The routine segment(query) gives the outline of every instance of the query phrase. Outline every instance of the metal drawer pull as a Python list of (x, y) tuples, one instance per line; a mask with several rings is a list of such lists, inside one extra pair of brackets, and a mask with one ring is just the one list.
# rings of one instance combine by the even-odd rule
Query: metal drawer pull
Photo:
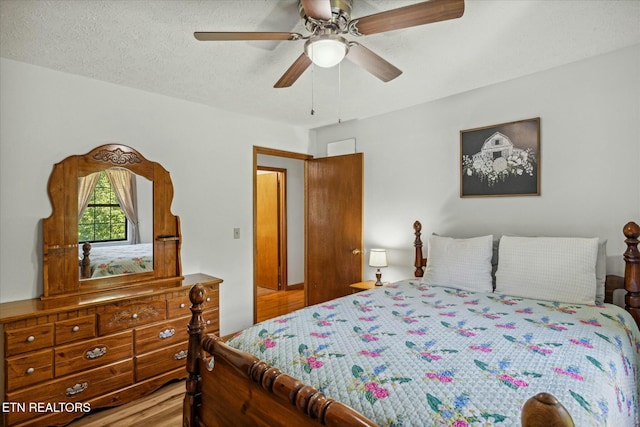
[(81, 328), (77, 325), (72, 328), (72, 332), (78, 332), (80, 329)]
[(82, 392), (86, 390), (88, 386), (88, 385), (87, 381), (83, 383), (78, 383), (73, 386), (74, 387), (67, 388), (65, 394), (66, 392), (67, 397), (70, 397)]
[(131, 317), (133, 318), (131, 319), (136, 319), (138, 318), (138, 314), (137, 313), (133, 313)]
[(211, 298), (209, 297), (207, 297), (206, 300), (206, 302), (211, 302)]
[(177, 360), (181, 360), (187, 357), (188, 353), (188, 351), (186, 350), (181, 350), (181, 351), (175, 354), (174, 355), (174, 359)]
[(35, 371), (36, 370), (32, 367), (31, 367), (27, 369), (26, 372), (27, 375), (33, 374)]
[(101, 347), (103, 348), (96, 347), (95, 349), (87, 351), (86, 354), (86, 358), (89, 359), (95, 359), (104, 356), (107, 352), (107, 348), (105, 347)]
[(29, 335), (26, 339), (27, 342), (32, 342), (36, 339), (35, 338), (32, 334), (30, 337)]
[(183, 303), (182, 303), (178, 306), (181, 308), (185, 308), (185, 304)]
[(172, 337), (175, 333), (175, 329), (171, 328), (173, 329), (167, 329), (159, 333), (159, 338), (162, 339), (166, 339)]
[(207, 320), (206, 323), (206, 325), (210, 325), (211, 324), (211, 320)]

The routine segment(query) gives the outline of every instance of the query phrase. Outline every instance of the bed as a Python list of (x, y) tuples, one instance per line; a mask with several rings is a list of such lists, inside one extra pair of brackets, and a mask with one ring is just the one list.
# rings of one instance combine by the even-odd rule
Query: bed
[(80, 275), (81, 279), (95, 278), (126, 274), (149, 272), (153, 270), (153, 244), (149, 243), (108, 246), (97, 246), (93, 247), (88, 243), (84, 243), (81, 248), (80, 255)]
[[(589, 304), (533, 298), (526, 293), (541, 295), (545, 285), (510, 288), (517, 280), (508, 274), (550, 274), (555, 268), (549, 263), (541, 270), (528, 246), (541, 244), (546, 254), (557, 260), (560, 254), (549, 250), (547, 240), (503, 236), (498, 247), (486, 239), (480, 243), (463, 239), (429, 237), (429, 266), (422, 255), (421, 224), (415, 223), (416, 270), (413, 278), (305, 308), (247, 328), (225, 342), (215, 336), (206, 334), (202, 312), (205, 291), (196, 285), (190, 292), (193, 316), (188, 326), (190, 336), (183, 426), (249, 425), (410, 426), (450, 425), (455, 427), (478, 425), (571, 426), (635, 426), (640, 424), (638, 409), (638, 368), (640, 364), (640, 255), (637, 248), (640, 227), (633, 222), (626, 225), (625, 277), (608, 276), (592, 283), (601, 290), (589, 290), (596, 299), (598, 292), (609, 302), (616, 287), (624, 289), (626, 310), (611, 304)], [(578, 241), (584, 248), (582, 255), (568, 252), (562, 261), (566, 265), (596, 263), (600, 258), (601, 241)], [(482, 252), (482, 271), (466, 274), (475, 252)], [(568, 281), (584, 275), (603, 275), (594, 265), (585, 272), (571, 270)], [(449, 270), (440, 269), (444, 254), (461, 262)], [(558, 293), (558, 299), (581, 300), (576, 284), (568, 296)], [(474, 284), (467, 290), (464, 283), (471, 283), (479, 276), (483, 276), (482, 286), (492, 286), (487, 292)], [(527, 264), (508, 265), (517, 257), (526, 257)], [(492, 276), (491, 261), (498, 253), (497, 268)]]

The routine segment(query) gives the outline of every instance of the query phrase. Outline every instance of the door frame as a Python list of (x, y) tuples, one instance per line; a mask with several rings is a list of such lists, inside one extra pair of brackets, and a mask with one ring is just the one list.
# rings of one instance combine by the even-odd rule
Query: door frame
[[(256, 323), (257, 319), (257, 233), (257, 179), (256, 177), (259, 165), (258, 164), (258, 155), (264, 155), (294, 159), (305, 161), (314, 158), (312, 155), (258, 146), (253, 146), (253, 232), (253, 323)], [(286, 286), (286, 281), (283, 285)]]

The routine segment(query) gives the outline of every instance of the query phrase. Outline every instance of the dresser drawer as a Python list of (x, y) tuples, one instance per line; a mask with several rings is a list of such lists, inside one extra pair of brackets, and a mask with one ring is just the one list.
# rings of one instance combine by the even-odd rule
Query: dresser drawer
[(129, 358), (133, 356), (133, 330), (124, 332), (75, 344), (71, 344), (55, 348), (55, 376), (58, 377), (72, 373), (94, 368), (109, 363)]
[[(96, 396), (105, 394), (133, 384), (133, 360), (127, 360), (60, 379), (51, 381), (16, 392), (6, 393), (7, 401), (25, 403), (28, 409), (30, 402), (52, 402), (58, 405), (62, 402), (75, 402), (82, 403)], [(43, 414), (36, 412), (16, 412), (7, 413), (7, 425), (12, 425)]]
[[(188, 293), (183, 296), (174, 298), (167, 300), (167, 312), (169, 318), (174, 318), (182, 316), (191, 316), (191, 312), (190, 309), (191, 305), (188, 294)], [(218, 307), (219, 304), (218, 299), (218, 288), (213, 289), (207, 289), (205, 300), (203, 304), (203, 309), (205, 310), (210, 307)]]
[(139, 301), (131, 303), (126, 303), (107, 307), (103, 312), (98, 314), (98, 318), (99, 334), (102, 335), (158, 321), (164, 320), (166, 312), (165, 300), (152, 300), (148, 301)]
[(47, 349), (23, 355), (12, 357), (5, 360), (7, 376), (7, 390), (10, 391), (44, 381), (49, 380), (53, 378), (53, 350)]
[(190, 307), (190, 301), (188, 296), (179, 297), (167, 300), (167, 313), (169, 318), (174, 318), (183, 316), (187, 316), (191, 314)]
[(218, 335), (219, 333), (219, 311), (217, 308), (210, 310), (204, 311), (202, 315), (206, 325), (205, 333), (212, 333)]
[(54, 329), (53, 324), (45, 324), (17, 330), (5, 331), (6, 356), (10, 356), (53, 346), (54, 338)]
[(206, 287), (205, 301), (203, 305), (205, 310), (208, 308), (217, 308), (219, 305), (219, 290), (218, 285), (212, 288)]
[(188, 340), (188, 335), (187, 326), (189, 321), (189, 317), (183, 317), (181, 318), (135, 329), (135, 351), (138, 355), (170, 345)]
[(185, 367), (184, 376), (187, 376), (186, 367), (186, 361), (188, 346), (188, 342), (182, 342), (169, 347), (144, 354), (136, 357), (136, 381), (140, 381), (181, 367)]
[(55, 322), (55, 339), (56, 345), (63, 344), (83, 339), (96, 337), (96, 328), (95, 315), (64, 320)]

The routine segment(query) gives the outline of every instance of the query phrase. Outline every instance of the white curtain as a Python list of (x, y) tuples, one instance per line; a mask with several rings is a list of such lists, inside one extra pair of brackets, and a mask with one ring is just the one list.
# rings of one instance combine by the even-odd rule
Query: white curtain
[(85, 177), (78, 177), (78, 219), (81, 218), (88, 205), (89, 201), (98, 181), (100, 174), (101, 173), (97, 172), (89, 175)]
[(140, 243), (140, 234), (139, 229), (136, 176), (128, 170), (123, 168), (110, 168), (105, 171), (120, 205), (132, 227), (131, 233), (132, 239), (132, 244), (136, 244)]

